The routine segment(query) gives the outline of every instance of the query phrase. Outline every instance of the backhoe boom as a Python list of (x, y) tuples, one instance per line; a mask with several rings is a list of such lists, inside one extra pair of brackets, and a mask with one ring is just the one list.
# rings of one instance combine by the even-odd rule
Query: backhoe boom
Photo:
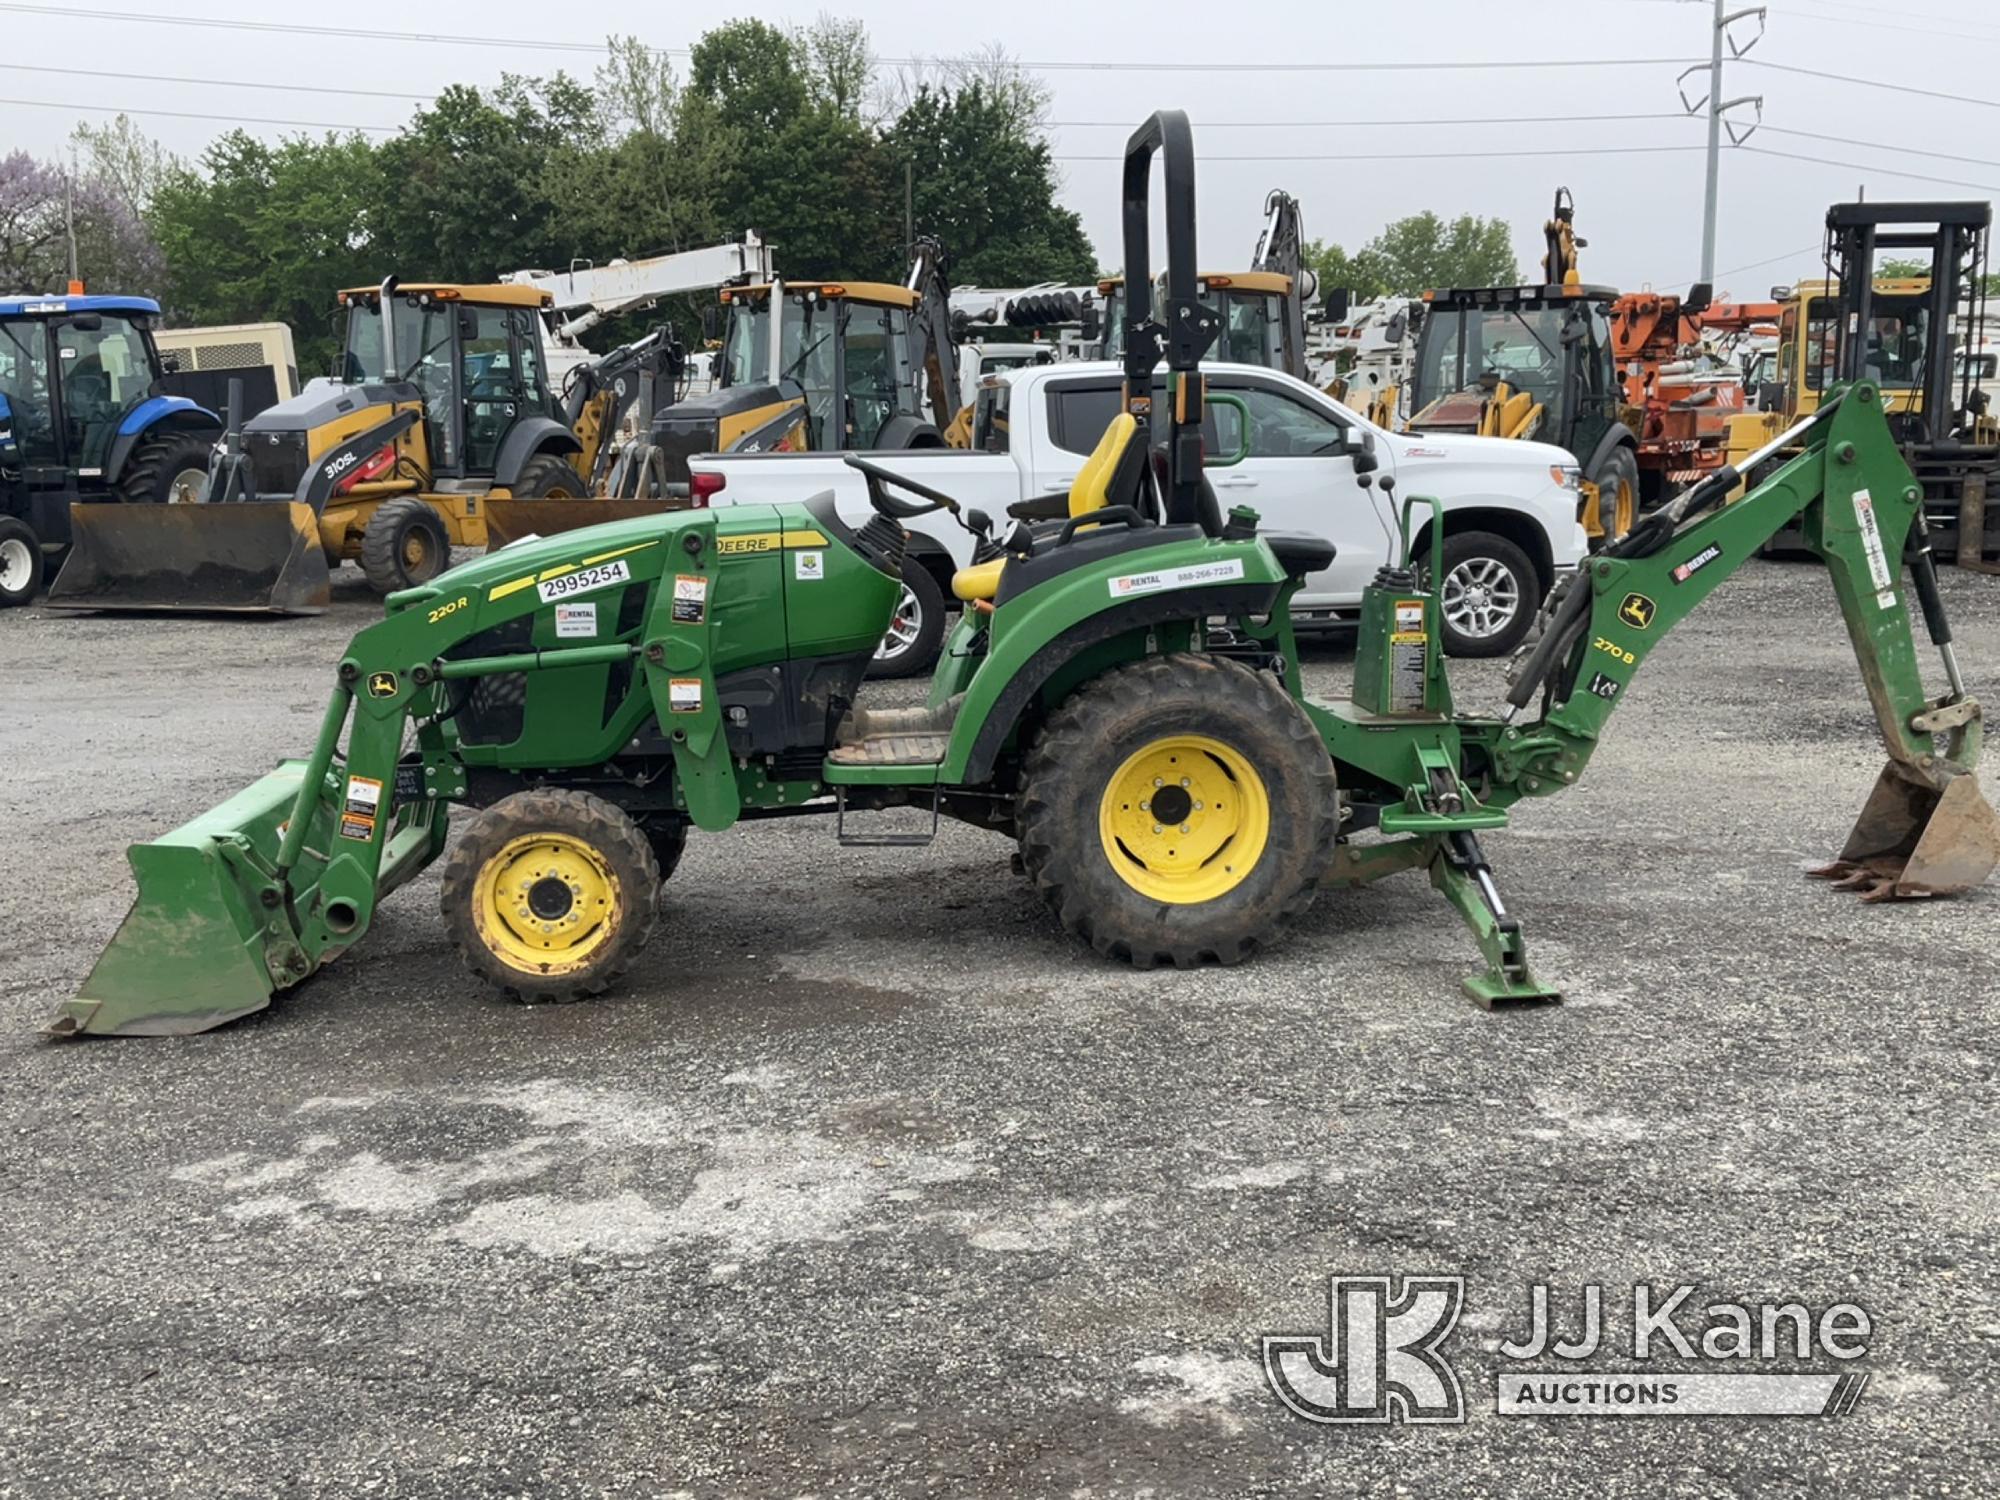
[[(1769, 539), (1793, 525), (1826, 566), (1890, 760), (1849, 843), (1829, 873), (1853, 877), (1871, 899), (1939, 894), (1977, 884), (2000, 862), (2000, 832), (1973, 779), (1981, 741), (1981, 708), (1963, 689), (1950, 650), (1950, 634), (1922, 530), (1921, 495), (1888, 427), (1876, 387), (1863, 383), (1830, 394), (1802, 433), (1804, 449), (1736, 504), (1724, 502), (1735, 476), (1724, 472), (1695, 488), (1594, 560), (1546, 609), (1543, 638), (1521, 661), (1508, 695), (1513, 712), (1494, 747), (1495, 802), (1558, 790), (1580, 775), (1627, 687), (1650, 652)], [(1942, 697), (1927, 697), (1900, 572), (1911, 543), (1910, 568), (1932, 640), (1940, 648), (1952, 686)], [(1510, 722), (1540, 692), (1544, 711), (1532, 725)]]

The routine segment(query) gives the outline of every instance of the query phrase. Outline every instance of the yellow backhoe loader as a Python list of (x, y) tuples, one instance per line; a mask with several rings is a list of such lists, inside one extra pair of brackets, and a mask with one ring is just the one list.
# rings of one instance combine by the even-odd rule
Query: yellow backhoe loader
[(375, 287), (342, 291), (347, 326), (338, 374), (244, 421), (232, 419), (210, 471), (205, 504), (77, 507), (74, 550), (49, 595), (51, 606), (103, 610), (234, 610), (312, 614), (329, 603), (329, 567), (355, 560), (382, 594), (426, 582), (447, 566), (451, 546), (486, 547), (485, 505), (493, 496), (584, 497), (591, 491), (573, 461), (595, 462), (575, 429), (586, 412), (565, 413), (548, 386), (539, 314), (550, 302), (549, 292), (527, 285), (400, 284), (393, 276)]

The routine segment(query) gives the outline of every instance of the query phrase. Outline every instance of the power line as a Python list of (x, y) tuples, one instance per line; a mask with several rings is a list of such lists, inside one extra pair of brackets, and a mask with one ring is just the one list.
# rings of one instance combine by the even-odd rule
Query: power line
[(1825, 142), (1934, 158), (1959, 163), (2000, 168), (2000, 161), (1962, 156), (1858, 138), (1850, 138), (1779, 127), (1766, 124), (1760, 128), (1766, 133), (1795, 137)]
[[(1662, 146), (1561, 148), (1529, 151), (1467, 151), (1298, 154), (1198, 155), (1197, 162), (1341, 162), (1399, 160), (1453, 160), (1677, 153), (1705, 150), (1701, 145), (1673, 146)], [(1123, 154), (1086, 155), (1054, 155), (1052, 160), (1070, 162), (1123, 162)]]
[(1832, 24), (1897, 32), (1906, 34), (1947, 37), (1962, 40), (1979, 40), (2000, 43), (2000, 37), (1989, 32), (1941, 29), (1910, 25), (1905, 22), (1895, 22), (1870, 20), (1855, 16), (1796, 11), (1780, 7), (1770, 7), (1773, 14), (1781, 14), (1811, 24)]
[[(1008, 61), (1006, 65), (1026, 71), (1227, 72), (1290, 73), (1313, 72), (1400, 72), (1591, 68), (1671, 65), (1700, 59), (1631, 56), (1594, 59), (1536, 58), (1516, 60), (1354, 62), (1234, 62), (1223, 60), (1156, 62), (1090, 60)], [(605, 46), (552, 40), (422, 32), (91, 9), (57, 5), (4, 2), (0, 12), (266, 33), (396, 41), (458, 46), (508, 48), (605, 55)], [(950, 62), (990, 64), (993, 58), (975, 57), (881, 57), (874, 60), (894, 66), (927, 66)], [(688, 57), (692, 48), (647, 48), (655, 55)]]
[(1905, 172), (1878, 166), (1841, 161), (1743, 144), (1735, 149), (1754, 154), (1797, 161), (1837, 167), (1852, 171), (1901, 179), (1968, 188), (2000, 195), (2000, 186)]
[[(1842, 9), (1895, 17), (1913, 16), (1924, 19), (1938, 20), (1959, 24), (1980, 25), (1984, 23), (1942, 13), (1918, 10), (1891, 9), (1863, 4), (1851, 3), (1847, 0), (1804, 0), (1804, 3), (1819, 5), (1832, 5)], [(1837, 17), (1827, 16), (1816, 19), (1835, 19)]]
[(137, 73), (0, 62), (0, 70), (159, 83), (183, 84), (204, 87), (230, 87), (294, 93), (299, 92), (431, 102), (436, 95), (343, 87), (315, 86), (292, 82), (266, 83), (219, 77), (200, 78), (149, 73)]
[(1738, 61), (1749, 65), (1780, 72), (1896, 92), (1993, 108), (2000, 108), (2000, 100), (1971, 96), (1892, 83), (1870, 78), (1847, 75), (1783, 64), (1755, 58), (1745, 58)]
[(155, 116), (249, 124), (385, 134), (396, 134), (403, 127), (276, 118), (112, 105), (102, 105), (7, 98), (0, 98), (0, 105), (12, 105), (140, 116)]
[[(1468, 125), (1488, 128), (1503, 124), (1509, 125), (1633, 121), (1679, 120), (1686, 118), (1682, 111), (1653, 113), (1588, 114), (1532, 117), (1512, 116), (1503, 122), (1489, 118), (1463, 117), (1428, 119), (1385, 119), (1379, 116), (1370, 119), (1305, 121), (1285, 120), (1244, 121), (1201, 121), (1198, 128), (1203, 132), (1218, 129), (1282, 129), (1355, 128), (1376, 126), (1409, 127)], [(1133, 122), (1127, 120), (1052, 120), (1044, 123), (1047, 128), (1114, 128), (1130, 130)]]

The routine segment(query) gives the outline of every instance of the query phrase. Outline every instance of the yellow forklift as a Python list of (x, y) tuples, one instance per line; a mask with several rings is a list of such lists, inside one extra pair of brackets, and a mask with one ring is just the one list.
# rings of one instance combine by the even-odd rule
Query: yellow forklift
[[(1831, 277), (1799, 284), (1780, 300), (1778, 368), (1780, 387), (1757, 392), (1759, 410), (1731, 418), (1728, 457), (1732, 467), (1817, 410), (1824, 391), (1861, 379), (1877, 385), (1892, 432), (1924, 492), (1918, 525), (1941, 556), (1971, 570), (2000, 573), (2000, 501), (1987, 502), (2000, 462), (2000, 426), (1966, 348), (1984, 327), (1992, 207), (1985, 201), (1901, 202), (1836, 203), (1827, 210), (1824, 259)], [(1928, 264), (1926, 275), (1877, 275), (1878, 257)], [(1773, 550), (1793, 551), (1803, 544), (1794, 531), (1774, 537)], [(1754, 487), (1763, 472), (1744, 469), (1745, 482)]]
[(311, 614), (329, 603), (329, 567), (358, 560), (372, 587), (385, 594), (424, 583), (448, 566), (451, 547), (486, 547), (485, 503), (499, 495), (580, 498), (591, 493), (572, 460), (592, 458), (547, 382), (541, 315), (551, 294), (527, 285), (401, 284), (392, 276), (376, 287), (342, 290), (345, 336), (336, 374), (244, 421), (233, 412), (205, 486), (205, 503), (142, 507), (104, 505), (75, 508), (75, 548), (48, 596), (51, 606), (103, 610), (232, 610)]

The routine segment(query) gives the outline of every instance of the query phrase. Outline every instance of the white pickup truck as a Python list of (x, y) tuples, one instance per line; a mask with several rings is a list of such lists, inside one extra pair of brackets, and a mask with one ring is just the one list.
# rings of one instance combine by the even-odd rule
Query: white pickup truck
[[(1351, 622), (1367, 582), (1395, 554), (1399, 497), (1434, 496), (1445, 504), (1444, 629), (1446, 650), (1465, 657), (1502, 655), (1520, 641), (1549, 585), (1584, 559), (1587, 541), (1577, 518), (1579, 474), (1573, 456), (1552, 445), (1464, 436), (1391, 434), (1297, 379), (1260, 367), (1204, 363), (1210, 393), (1240, 398), (1248, 414), (1247, 457), (1209, 473), (1221, 506), (1252, 506), (1267, 530), (1312, 533), (1336, 544), (1334, 563), (1310, 577), (1292, 607), (1302, 629)], [(1068, 362), (1027, 367), (989, 378), (979, 392), (972, 450), (927, 449), (875, 455), (879, 462), (989, 515), (1004, 536), (1009, 506), (1064, 494), (1119, 407), (1122, 375), (1116, 363)], [(880, 676), (906, 675), (929, 668), (942, 639), (952, 570), (969, 560), (972, 538), (942, 512), (914, 522), (904, 601), (876, 664)], [(831, 490), (858, 525), (871, 515), (863, 477), (836, 454), (761, 453), (696, 457), (690, 465), (711, 505), (797, 501)], [(1242, 414), (1231, 404), (1209, 407), (1207, 446), (1212, 455), (1243, 450)]]

